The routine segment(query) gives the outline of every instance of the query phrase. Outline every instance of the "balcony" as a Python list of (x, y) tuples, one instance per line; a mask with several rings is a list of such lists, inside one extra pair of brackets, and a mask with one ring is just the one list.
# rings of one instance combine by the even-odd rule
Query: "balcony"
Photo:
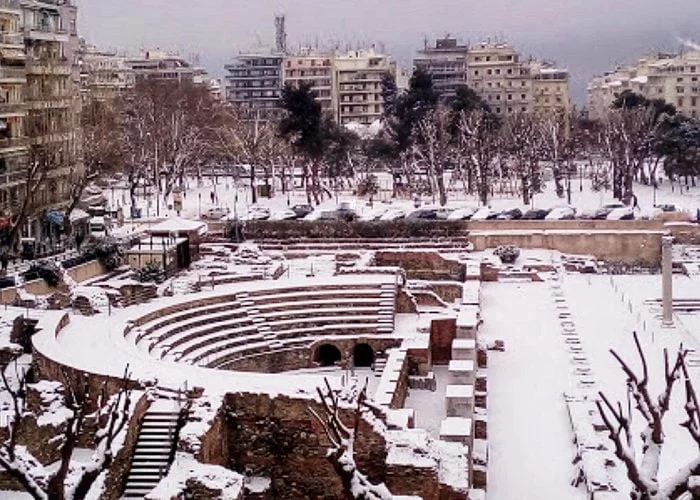
[(37, 25), (32, 27), (25, 27), (24, 32), (24, 37), (33, 40), (35, 40), (62, 43), (66, 43), (70, 40), (67, 31), (50, 25)]
[(16, 32), (0, 32), (0, 45), (13, 46), (19, 48), (24, 49), (24, 38), (22, 33)]
[(22, 103), (4, 103), (0, 102), (0, 118), (3, 118), (11, 116), (22, 116), (26, 115), (27, 109), (26, 104)]
[(0, 153), (4, 153), (8, 149), (22, 149), (27, 147), (27, 142), (25, 138), (0, 138)]
[(0, 83), (4, 83), (6, 84), (11, 83), (22, 84), (26, 83), (26, 73), (24, 69), (20, 68), (16, 68), (0, 67)]
[(26, 71), (27, 75), (55, 75), (59, 76), (62, 75), (67, 76), (72, 74), (72, 66), (62, 59), (51, 59), (43, 60), (35, 58), (30, 58), (27, 60)]

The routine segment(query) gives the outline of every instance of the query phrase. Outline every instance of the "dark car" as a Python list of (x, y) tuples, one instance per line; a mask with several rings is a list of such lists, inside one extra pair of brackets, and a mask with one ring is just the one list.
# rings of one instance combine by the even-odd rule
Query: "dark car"
[(600, 220), (607, 219), (608, 215), (616, 208), (624, 208), (625, 205), (618, 203), (610, 203), (612, 204), (607, 204), (596, 210), (593, 216), (593, 219)]
[(549, 210), (543, 209), (532, 209), (525, 212), (522, 217), (523, 220), (544, 220), (549, 213)]
[(437, 210), (433, 209), (418, 209), (410, 213), (407, 217), (407, 219), (412, 220), (436, 220), (438, 217)]
[(313, 207), (309, 205), (302, 204), (300, 205), (296, 205), (290, 208), (296, 214), (297, 218), (303, 218), (307, 216), (309, 214), (314, 211)]
[(497, 215), (496, 220), (517, 220), (523, 217), (522, 211), (518, 208), (514, 208), (512, 209), (506, 210)]

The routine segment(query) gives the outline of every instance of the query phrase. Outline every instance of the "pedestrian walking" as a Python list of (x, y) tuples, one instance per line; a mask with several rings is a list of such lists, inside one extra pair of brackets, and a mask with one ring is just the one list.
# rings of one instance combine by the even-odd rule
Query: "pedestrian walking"
[(82, 231), (78, 231), (75, 236), (75, 240), (76, 246), (77, 251), (80, 252), (80, 248), (84, 240), (84, 235)]
[(3, 250), (2, 254), (0, 256), (0, 263), (2, 270), (3, 275), (6, 275), (9, 263), (9, 257), (7, 251), (8, 250)]

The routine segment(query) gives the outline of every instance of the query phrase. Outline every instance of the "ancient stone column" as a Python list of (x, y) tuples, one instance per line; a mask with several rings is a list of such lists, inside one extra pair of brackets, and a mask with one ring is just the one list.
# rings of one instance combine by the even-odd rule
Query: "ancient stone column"
[(673, 313), (672, 302), (673, 298), (672, 285), (672, 245), (673, 237), (665, 234), (662, 238), (662, 301), (663, 313), (662, 326), (673, 326)]

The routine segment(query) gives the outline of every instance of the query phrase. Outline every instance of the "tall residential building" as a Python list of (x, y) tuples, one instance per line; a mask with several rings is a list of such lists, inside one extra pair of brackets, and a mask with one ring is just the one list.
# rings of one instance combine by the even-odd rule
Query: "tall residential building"
[(201, 83), (203, 77), (206, 73), (203, 69), (192, 65), (179, 56), (167, 52), (159, 49), (142, 51), (138, 57), (128, 58), (125, 61), (126, 66), (133, 72), (136, 81), (143, 79), (168, 80), (182, 82)]
[(267, 53), (269, 54), (242, 54), (236, 57), (232, 63), (225, 65), (225, 69), (228, 73), (225, 77), (225, 93), (226, 101), (245, 109), (269, 112), (279, 109), (279, 100), (281, 95), (282, 81), (282, 64), (283, 54)]
[(559, 111), (568, 112), (571, 108), (569, 88), (569, 73), (567, 69), (552, 67), (535, 61), (530, 64), (530, 72), (532, 79), (532, 91), (534, 99), (534, 112), (542, 114), (553, 113)]
[(68, 0), (20, 0), (24, 33), (24, 42), (26, 53), (26, 99), (28, 110), (24, 130), (29, 144), (30, 162), (39, 159), (51, 167), (33, 200), (33, 216), (28, 222), (27, 235), (40, 236), (53, 233), (56, 228), (51, 228), (51, 221), (38, 215), (39, 211), (59, 208), (68, 201), (70, 193), (70, 174), (81, 167), (79, 159), (79, 102), (76, 81), (80, 78), (77, 66), (77, 53), (78, 41), (76, 27), (77, 8)]
[(82, 42), (80, 52), (80, 91), (83, 99), (92, 98), (100, 100), (115, 98), (125, 91), (133, 88), (135, 81), (135, 73), (127, 66), (125, 57), (118, 55), (116, 51), (108, 51), (100, 50), (95, 46)]
[(620, 68), (592, 79), (588, 86), (588, 109), (590, 119), (602, 119), (618, 95), (627, 90), (643, 95), (650, 99), (661, 99), (675, 106), (680, 113), (692, 117), (700, 117), (700, 50), (691, 50), (676, 54), (660, 54), (641, 58), (633, 65)]
[(460, 45), (455, 38), (446, 37), (441, 39), (437, 39), (434, 47), (429, 47), (426, 39), (424, 49), (419, 51), (417, 56), (414, 60), (414, 66), (431, 74), (436, 89), (444, 99), (454, 97), (457, 87), (467, 83), (467, 56), (469, 48), (467, 45)]
[(396, 64), (389, 56), (377, 53), (372, 49), (367, 50), (354, 51), (341, 55), (336, 55), (334, 62), (334, 70), (337, 89), (337, 122), (342, 125), (352, 122), (368, 125), (377, 120), (381, 119), (384, 109), (381, 91), (381, 80), (388, 74), (396, 78)]
[(297, 85), (302, 82), (310, 84), (324, 112), (331, 114), (335, 117), (337, 108), (335, 99), (334, 82), (333, 54), (315, 54), (308, 52), (305, 54), (284, 56), (282, 63), (282, 85), (289, 83), (293, 85)]
[(501, 115), (534, 111), (533, 81), (529, 64), (521, 61), (520, 54), (510, 45), (498, 43), (483, 43), (470, 47), (468, 55), (468, 83), (490, 106), (495, 113)]
[(516, 49), (509, 44), (487, 42), (471, 45), (459, 45), (456, 39), (447, 37), (436, 41), (435, 47), (426, 47), (420, 51), (414, 61), (414, 67), (424, 69), (432, 75), (436, 90), (446, 99), (454, 96), (458, 86), (468, 85), (487, 102), (496, 114), (505, 115), (523, 112), (535, 112), (544, 113), (570, 110), (569, 85), (569, 74), (567, 70), (553, 68), (537, 61), (523, 59)]
[(22, 11), (19, 0), (3, 0), (0, 4), (0, 206), (0, 228), (9, 222), (7, 218), (16, 212), (23, 198), (28, 153), (25, 132), (25, 121), (27, 113), (25, 98), (27, 79), (26, 80), (24, 41), (21, 23)]

